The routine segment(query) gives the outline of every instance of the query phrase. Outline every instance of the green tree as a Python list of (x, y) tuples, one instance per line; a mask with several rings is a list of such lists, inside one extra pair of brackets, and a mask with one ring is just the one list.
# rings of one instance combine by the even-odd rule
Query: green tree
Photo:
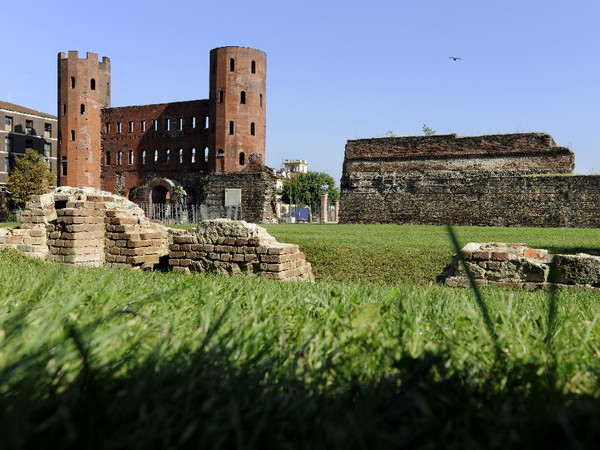
[(330, 203), (339, 200), (339, 189), (335, 187), (334, 179), (327, 173), (309, 171), (305, 173), (299, 173), (296, 177), (284, 180), (283, 187), (281, 193), (283, 202), (288, 203), (307, 206), (314, 212), (319, 208), (321, 196), (323, 192), (322, 186), (327, 186), (327, 191)]
[(23, 206), (30, 200), (32, 195), (41, 194), (46, 192), (56, 184), (56, 176), (48, 167), (42, 155), (31, 149), (27, 149), (25, 155), (15, 158), (13, 167), (7, 181), (6, 188), (9, 193), (10, 200), (18, 206)]
[(431, 136), (436, 134), (436, 131), (429, 127), (424, 123), (422, 129), (423, 132), (425, 136)]

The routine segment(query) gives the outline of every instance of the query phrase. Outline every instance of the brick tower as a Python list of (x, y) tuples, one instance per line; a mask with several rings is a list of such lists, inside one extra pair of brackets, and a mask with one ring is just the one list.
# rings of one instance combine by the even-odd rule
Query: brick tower
[(58, 185), (63, 186), (82, 186), (100, 188), (101, 114), (102, 108), (110, 107), (110, 60), (105, 56), (100, 63), (97, 54), (88, 52), (85, 59), (79, 59), (77, 51), (69, 51), (66, 58), (64, 52), (58, 53), (58, 121), (59, 133), (58, 156)]
[(210, 130), (208, 166), (210, 172), (223, 172), (228, 173), (242, 170), (249, 162), (250, 155), (258, 153), (265, 164), (266, 104), (266, 54), (259, 50), (243, 47), (230, 46), (213, 49), (210, 53), (210, 85), (209, 100)]

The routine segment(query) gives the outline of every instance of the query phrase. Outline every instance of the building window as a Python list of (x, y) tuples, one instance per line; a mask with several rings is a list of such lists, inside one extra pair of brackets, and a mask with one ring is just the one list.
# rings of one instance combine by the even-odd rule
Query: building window
[(71, 77), (70, 80), (70, 85), (71, 89), (74, 89), (75, 87), (75, 77)]
[(95, 90), (96, 88), (96, 82), (94, 78), (92, 78), (90, 82), (90, 84), (91, 90)]
[(165, 163), (168, 164), (170, 163), (170, 150), (168, 149), (166, 150), (165, 159)]
[(245, 165), (245, 153), (243, 152), (242, 151), (239, 155), (239, 165), (241, 166)]
[(230, 121), (229, 124), (229, 134), (232, 135), (234, 134), (234, 121)]
[(52, 125), (48, 123), (45, 123), (44, 126), (44, 137), (47, 138), (51, 138), (52, 136)]
[(129, 133), (133, 133), (134, 131), (134, 123), (133, 121), (129, 121), (128, 124), (128, 129)]
[(67, 157), (65, 156), (63, 156), (61, 160), (61, 175), (63, 176), (67, 176)]
[(246, 93), (245, 91), (241, 91), (240, 102), (242, 104), (246, 104)]
[(122, 165), (122, 151), (119, 151), (117, 154), (117, 165)]
[(253, 61), (251, 61), (251, 73), (254, 74), (256, 73), (256, 63), (253, 59)]
[(145, 132), (146, 130), (146, 121), (144, 120), (142, 120), (140, 124), (140, 128), (142, 132)]
[(236, 71), (235, 70), (235, 60), (236, 59), (232, 58), (230, 60), (230, 72)]
[(71, 141), (75, 141), (75, 130), (71, 130)]
[(142, 151), (142, 165), (145, 165), (146, 163), (146, 151), (144, 151), (146, 150)]
[(250, 127), (250, 131), (251, 135), (255, 136), (255, 124), (256, 123), (252, 122)]
[(5, 150), (8, 154), (9, 153), (12, 151), (12, 137), (5, 137)]
[(153, 121), (153, 131), (158, 131), (158, 121), (159, 120), (155, 119)]
[(63, 104), (63, 116), (66, 115), (67, 111), (67, 105), (65, 104)]
[(165, 121), (165, 131), (170, 131), (171, 125), (171, 123), (170, 118), (166, 118)]
[(207, 162), (208, 160), (208, 155), (209, 151), (208, 147), (205, 147), (204, 152), (204, 161)]
[(260, 94), (260, 107), (264, 106), (263, 105), (263, 96), (264, 95)]
[(131, 149), (129, 152), (128, 164), (131, 165), (135, 164), (134, 163), (134, 153)]
[(207, 116), (205, 116), (204, 127), (206, 129), (210, 128), (209, 127), (209, 117)]
[(50, 157), (51, 155), (51, 144), (49, 143), (44, 143), (44, 156), (46, 157)]
[(183, 163), (183, 150), (181, 147), (179, 150), (179, 162), (180, 164)]
[(80, 107), (80, 113), (81, 115), (85, 115), (85, 104), (81, 104)]
[(27, 139), (25, 145), (26, 150), (33, 150), (33, 140), (29, 139)]
[(110, 133), (110, 125), (109, 123), (105, 123), (105, 133), (108, 134)]
[(183, 128), (183, 119), (184, 118), (180, 117), (178, 119), (178, 130), (182, 130)]
[(6, 156), (4, 160), (5, 172), (10, 173), (11, 169), (10, 161), (10, 157)]
[(225, 91), (221, 90), (219, 92), (219, 103), (223, 103), (224, 99), (224, 92)]
[(105, 159), (106, 161), (105, 165), (110, 166), (111, 164), (111, 152), (107, 150)]
[(13, 118), (8, 116), (5, 116), (5, 131), (8, 132), (13, 132)]
[(217, 152), (217, 155), (215, 156), (220, 157), (224, 157), (224, 153), (223, 149), (219, 149)]
[(122, 132), (122, 124), (123, 123), (119, 122), (117, 124), (117, 134), (121, 134)]
[(33, 125), (33, 120), (26, 120), (26, 134), (28, 135), (32, 135), (34, 134)]
[(192, 128), (195, 129), (197, 125), (196, 122), (196, 118), (195, 116), (191, 118), (191, 120)]
[(154, 164), (158, 163), (158, 150), (155, 150), (154, 153)]
[(192, 148), (191, 155), (191, 163), (195, 163), (196, 161), (196, 149), (194, 148)]

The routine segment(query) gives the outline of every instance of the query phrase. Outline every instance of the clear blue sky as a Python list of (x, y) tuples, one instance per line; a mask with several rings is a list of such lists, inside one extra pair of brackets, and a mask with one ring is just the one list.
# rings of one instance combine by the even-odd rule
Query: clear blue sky
[[(4, 61), (0, 73), (0, 99), (56, 115), (57, 53), (63, 51), (95, 52), (112, 60), (112, 107), (208, 98), (208, 59), (211, 48), (230, 45), (249, 46), (267, 52), (267, 164), (278, 169), (283, 159), (307, 159), (311, 170), (328, 172), (339, 182), (346, 140), (385, 135), (388, 129), (399, 135), (421, 135), (423, 123), (440, 133), (468, 135), (535, 131), (550, 133), (559, 146), (567, 146), (575, 152), (577, 174), (600, 173), (600, 162), (597, 156), (600, 145), (600, 0), (479, 0), (431, 1), (377, 0), (236, 0), (208, 2), (203, 0), (135, 1), (28, 0), (27, 5), (14, 1), (2, 3)], [(454, 62), (447, 57), (456, 55), (462, 60)]]

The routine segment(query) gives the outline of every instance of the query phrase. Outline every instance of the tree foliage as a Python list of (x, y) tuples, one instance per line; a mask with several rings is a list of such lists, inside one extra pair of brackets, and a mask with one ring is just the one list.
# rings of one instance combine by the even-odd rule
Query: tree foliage
[(321, 196), (323, 192), (322, 186), (327, 186), (327, 191), (330, 203), (339, 200), (339, 189), (335, 187), (334, 179), (327, 173), (309, 171), (305, 173), (299, 173), (295, 178), (285, 179), (281, 193), (283, 202), (286, 203), (309, 206), (313, 211), (319, 207)]
[(42, 194), (48, 191), (56, 182), (56, 176), (48, 167), (42, 155), (32, 149), (28, 149), (24, 155), (20, 157), (16, 157), (10, 174), (7, 181), (6, 188), (8, 190), (11, 201), (17, 205), (23, 206), (30, 200), (32, 195)]

